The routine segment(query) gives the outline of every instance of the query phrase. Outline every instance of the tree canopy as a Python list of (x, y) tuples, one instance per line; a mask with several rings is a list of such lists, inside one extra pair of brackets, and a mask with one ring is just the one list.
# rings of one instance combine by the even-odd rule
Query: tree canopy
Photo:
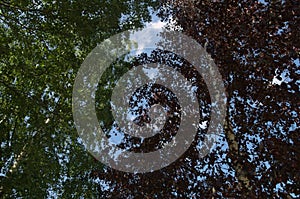
[[(1, 43), (0, 82), (1, 176), (0, 195), (5, 198), (27, 197), (34, 198), (48, 197), (79, 198), (269, 198), (296, 198), (300, 196), (300, 147), (299, 131), (300, 97), (300, 6), (297, 0), (277, 1), (209, 1), (167, 0), (160, 3), (152, 1), (90, 1), (0, 1), (0, 25)], [(151, 9), (156, 11), (161, 20), (166, 22), (169, 28), (181, 31), (201, 44), (212, 57), (222, 75), (226, 90), (228, 106), (221, 136), (213, 151), (203, 158), (199, 158), (199, 147), (202, 143), (207, 127), (199, 131), (191, 147), (175, 162), (160, 170), (141, 174), (121, 172), (103, 165), (92, 157), (84, 148), (74, 126), (71, 107), (72, 91), (75, 76), (85, 57), (95, 46), (106, 38), (128, 29), (142, 27), (151, 19)], [(202, 120), (210, 122), (211, 101), (205, 83), (200, 75), (193, 72), (193, 66), (185, 60), (171, 52), (155, 50), (150, 53), (143, 53), (129, 61), (121, 58), (114, 63), (99, 82), (96, 106), (98, 117), (104, 130), (109, 132), (115, 125), (110, 109), (110, 97), (115, 81), (131, 68), (146, 63), (158, 63), (168, 65), (176, 69), (188, 80), (195, 79), (196, 91), (202, 115)], [(176, 126), (180, 121), (174, 110), (180, 109), (176, 97), (169, 90), (158, 85), (147, 85), (136, 92), (146, 97), (150, 105), (157, 104), (169, 107), (168, 120), (170, 125), (164, 126), (164, 132), (144, 141), (125, 135), (123, 141), (119, 146), (136, 152), (157, 150), (164, 142), (169, 142), (176, 133)], [(148, 118), (139, 118), (139, 126)], [(131, 100), (133, 106), (136, 100)]]
[(0, 1), (0, 29), (1, 39), (0, 54), (1, 59), (0, 66), (0, 94), (1, 164), (1, 196), (5, 198), (27, 197), (34, 198), (58, 197), (71, 198), (89, 198), (98, 194), (98, 186), (89, 176), (92, 170), (102, 170), (102, 165), (86, 152), (74, 127), (71, 108), (72, 88), (75, 76), (83, 60), (87, 55), (98, 43), (116, 33), (132, 28), (142, 27), (144, 23), (150, 20), (150, 10), (158, 4), (154, 1), (61, 1), (38, 0), (40, 1)]

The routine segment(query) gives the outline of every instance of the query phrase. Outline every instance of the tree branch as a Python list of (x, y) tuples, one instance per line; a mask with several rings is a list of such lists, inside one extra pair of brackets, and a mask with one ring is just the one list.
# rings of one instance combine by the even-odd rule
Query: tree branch
[(231, 122), (229, 121), (229, 117), (227, 114), (227, 116), (224, 127), (225, 133), (227, 140), (229, 148), (229, 154), (231, 158), (232, 162), (232, 167), (235, 169), (237, 178), (247, 190), (248, 192), (247, 196), (248, 195), (250, 194), (252, 190), (252, 186), (251, 186), (249, 177), (248, 176), (248, 171), (245, 170), (245, 164), (243, 164), (239, 161), (240, 157), (239, 148), (239, 143), (233, 130)]

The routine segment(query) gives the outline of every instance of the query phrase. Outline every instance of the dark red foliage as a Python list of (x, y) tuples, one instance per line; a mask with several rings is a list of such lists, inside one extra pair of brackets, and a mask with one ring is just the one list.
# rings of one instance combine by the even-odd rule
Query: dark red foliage
[[(106, 198), (269, 198), (291, 198), (300, 196), (300, 158), (299, 140), (300, 88), (299, 83), (300, 69), (299, 65), (300, 51), (300, 4), (298, 0), (276, 1), (266, 1), (262, 3), (258, 1), (206, 1), (172, 0), (164, 2), (159, 15), (166, 20), (172, 17), (182, 29), (184, 33), (197, 40), (212, 56), (222, 75), (228, 95), (228, 106), (227, 125), (231, 126), (225, 129), (224, 134), (215, 150), (206, 157), (201, 159), (198, 155), (197, 146), (201, 141), (201, 133), (187, 152), (173, 164), (159, 171), (145, 174), (132, 174), (120, 172), (108, 168), (91, 176), (106, 180), (112, 188), (103, 192)], [(167, 56), (158, 54), (153, 60), (167, 63)], [(279, 80), (283, 81), (280, 85), (272, 83), (275, 76)], [(238, 144), (238, 151), (232, 148), (233, 144)], [(209, 98), (200, 99), (205, 103), (209, 103)], [(209, 111), (209, 106), (202, 108)], [(234, 136), (231, 141), (230, 135)]]

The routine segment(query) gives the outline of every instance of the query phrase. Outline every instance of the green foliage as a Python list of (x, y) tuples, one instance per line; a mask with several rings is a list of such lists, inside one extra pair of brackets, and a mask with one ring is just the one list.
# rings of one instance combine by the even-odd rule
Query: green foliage
[(74, 126), (71, 107), (72, 87), (76, 73), (87, 54), (99, 43), (105, 39), (119, 32), (132, 28), (142, 27), (144, 23), (150, 19), (149, 8), (155, 7), (157, 3), (152, 1), (101, 1), (95, 0), (81, 1), (77, 0), (53, 1), (48, 0), (30, 1), (11, 1), (0, 1), (0, 113), (1, 175), (0, 196), (7, 198), (14, 198), (18, 197), (31, 198), (61, 197), (68, 198), (90, 198), (99, 195), (98, 187), (90, 177), (91, 170), (102, 170), (102, 165), (87, 153), (79, 139)]

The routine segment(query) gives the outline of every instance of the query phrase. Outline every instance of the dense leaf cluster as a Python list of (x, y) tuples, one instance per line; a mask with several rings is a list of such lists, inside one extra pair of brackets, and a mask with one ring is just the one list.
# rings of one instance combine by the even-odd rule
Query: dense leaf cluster
[[(41, 0), (37, 1), (0, 1), (0, 139), (1, 149), (0, 154), (1, 175), (0, 196), (6, 198), (26, 197), (35, 198), (54, 197), (77, 198), (253, 198), (296, 198), (300, 196), (300, 159), (299, 139), (300, 89), (300, 6), (298, 0), (274, 1), (248, 1), (244, 0), (220, 1), (165, 0), (158, 6), (157, 2), (147, 1), (98, 1), (94, 0), (82, 1), (56, 1)], [(73, 81), (82, 61), (93, 48), (104, 39), (127, 29), (141, 27), (150, 20), (149, 7), (157, 9), (160, 17), (169, 24), (169, 28), (181, 30), (204, 46), (212, 56), (223, 78), (227, 94), (228, 107), (222, 135), (209, 155), (199, 159), (199, 149), (203, 144), (203, 139), (208, 127), (200, 128), (195, 140), (187, 152), (174, 163), (158, 171), (142, 174), (124, 173), (102, 165), (86, 152), (75, 130), (72, 117), (71, 102)], [(205, 83), (190, 63), (170, 52), (156, 50), (148, 54), (142, 54), (129, 62), (118, 60), (106, 72), (99, 83), (96, 106), (100, 123), (109, 136), (112, 129), (118, 128), (110, 111), (110, 98), (113, 87), (118, 79), (132, 67), (147, 63), (158, 63), (171, 66), (182, 74), (197, 87), (196, 93), (199, 101), (202, 122), (207, 121), (209, 126), (211, 102)], [(168, 108), (168, 125), (164, 125), (164, 131), (150, 139), (143, 141), (126, 135), (119, 146), (133, 151), (144, 152), (156, 150), (175, 135), (180, 118), (174, 117), (174, 113), (180, 109), (175, 97), (169, 90), (158, 85), (147, 85), (136, 92), (136, 96), (146, 97), (150, 105), (159, 104)], [(145, 113), (136, 122), (141, 126), (150, 119)], [(137, 101), (131, 100), (133, 106)]]
[(0, 197), (9, 198), (23, 197), (28, 198), (39, 198), (54, 197), (77, 198), (81, 197), (88, 198), (97, 195), (98, 184), (88, 177), (92, 169), (101, 170), (102, 164), (94, 160), (92, 156), (86, 152), (79, 139), (73, 123), (71, 104), (72, 94), (72, 88), (75, 76), (83, 60), (92, 49), (103, 40), (117, 33), (128, 29), (141, 27), (145, 22), (150, 20), (149, 7), (154, 7), (157, 2), (149, 1), (100, 1), (96, 0), (82, 1), (73, 0), (59, 1), (45, 0), (29, 1), (6, 0), (0, 2), (0, 127), (1, 131), (0, 142), (1, 147), (0, 156), (1, 177)]

